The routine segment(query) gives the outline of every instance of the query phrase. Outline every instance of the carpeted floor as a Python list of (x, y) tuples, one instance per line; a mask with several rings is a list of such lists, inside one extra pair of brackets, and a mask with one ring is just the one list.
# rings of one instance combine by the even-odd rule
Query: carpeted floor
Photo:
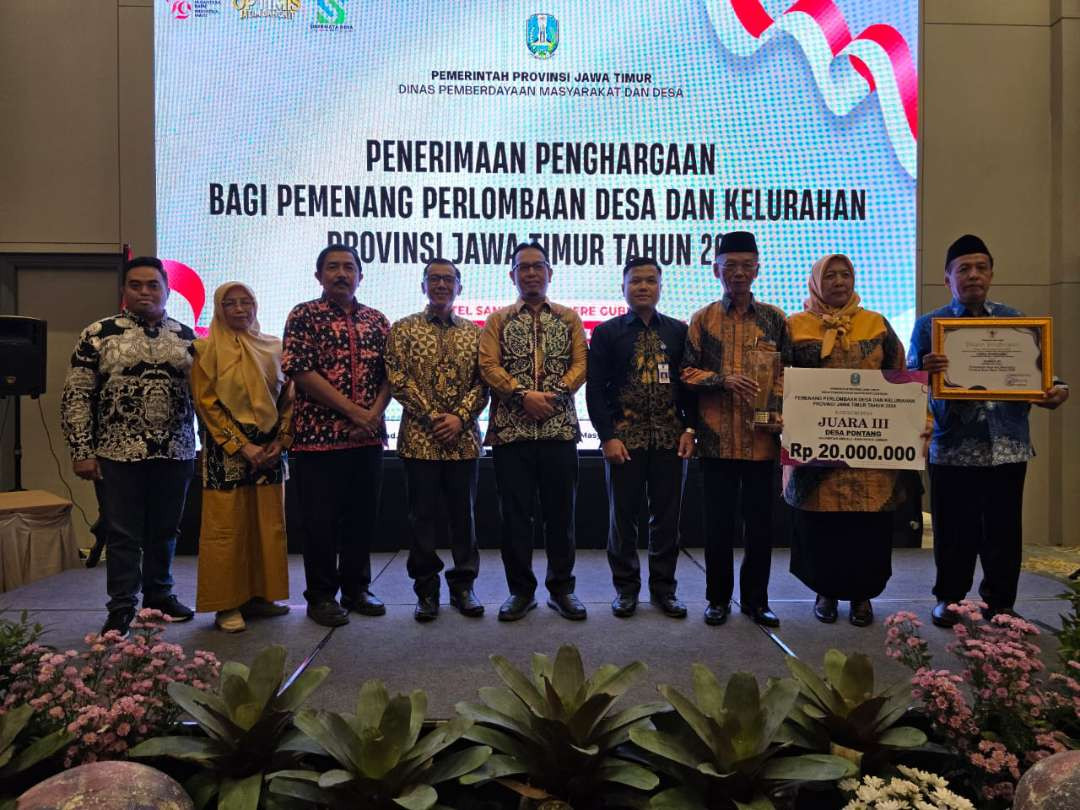
[[(686, 550), (678, 562), (679, 593), (691, 610), (687, 620), (669, 619), (644, 602), (632, 619), (616, 619), (608, 607), (613, 594), (606, 557), (602, 551), (580, 551), (576, 560), (577, 592), (590, 610), (585, 622), (567, 622), (544, 604), (546, 593), (538, 593), (539, 608), (519, 623), (499, 623), (494, 616), (507, 591), (497, 551), (483, 551), (477, 591), (488, 610), (482, 619), (466, 619), (445, 604), (438, 620), (424, 626), (412, 620), (414, 598), (406, 571), (406, 552), (373, 555), (373, 591), (388, 604), (387, 616), (372, 618), (353, 615), (350, 624), (330, 633), (304, 616), (302, 563), (299, 557), (290, 558), (293, 613), (283, 618), (251, 621), (247, 632), (229, 636), (214, 629), (212, 614), (199, 614), (194, 621), (168, 628), (166, 638), (190, 649), (213, 650), (220, 658), (248, 661), (265, 645), (278, 642), (288, 647), (290, 669), (309, 659), (331, 668), (332, 674), (312, 699), (313, 705), (342, 710), (353, 706), (360, 682), (370, 678), (381, 678), (392, 692), (424, 689), (429, 695), (429, 717), (449, 717), (457, 701), (474, 699), (477, 687), (498, 683), (487, 656), (498, 652), (525, 669), (533, 651), (553, 655), (561, 643), (578, 644), (588, 670), (606, 663), (646, 662), (650, 671), (624, 699), (629, 702), (655, 699), (658, 682), (690, 689), (690, 663), (702, 661), (722, 676), (741, 669), (762, 677), (785, 675), (784, 656), (791, 653), (818, 667), (827, 648), (866, 652), (873, 658), (881, 683), (904, 677), (906, 671), (884, 656), (882, 620), (896, 610), (912, 610), (925, 620), (924, 634), (939, 655), (952, 635), (929, 624), (933, 562), (930, 550), (896, 549), (893, 576), (885, 593), (874, 602), (877, 622), (867, 629), (849, 626), (844, 605), (837, 625), (821, 625), (811, 614), (813, 595), (788, 573), (788, 549), (774, 552), (770, 601), (783, 626), (768, 634), (736, 611), (724, 627), (707, 627), (702, 620), (705, 586), (701, 549)], [(0, 609), (15, 611), (25, 609), (50, 629), (44, 641), (62, 649), (78, 645), (85, 634), (97, 631), (104, 620), (105, 576), (103, 568), (73, 570), (0, 595)], [(1058, 627), (1065, 603), (1055, 597), (1063, 589), (1058, 581), (1039, 574), (1023, 572), (1017, 611), (1049, 631)], [(179, 556), (174, 565), (177, 593), (184, 602), (194, 603), (195, 559)], [(538, 579), (543, 582), (543, 553), (534, 556)], [(1054, 643), (1048, 631), (1044, 643)]]

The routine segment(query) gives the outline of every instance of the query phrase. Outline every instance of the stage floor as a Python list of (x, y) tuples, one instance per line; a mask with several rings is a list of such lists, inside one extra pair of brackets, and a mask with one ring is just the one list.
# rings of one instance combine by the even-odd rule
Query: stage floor
[[(290, 671), (310, 659), (333, 670), (310, 702), (317, 707), (351, 711), (360, 682), (374, 677), (384, 681), (393, 694), (419, 688), (428, 693), (430, 718), (451, 717), (455, 702), (474, 699), (478, 687), (498, 683), (487, 656), (497, 652), (526, 670), (533, 651), (553, 655), (561, 643), (577, 644), (590, 671), (601, 664), (643, 660), (650, 669), (622, 702), (656, 700), (655, 684), (665, 683), (690, 690), (690, 663), (703, 662), (723, 677), (736, 670), (752, 671), (760, 677), (785, 675), (784, 655), (791, 653), (819, 668), (825, 651), (831, 647), (870, 654), (882, 684), (905, 676), (905, 670), (884, 656), (883, 618), (898, 610), (912, 610), (924, 620), (924, 634), (945, 666), (944, 645), (953, 635), (929, 624), (934, 566), (931, 550), (894, 549), (894, 574), (885, 593), (874, 601), (876, 624), (864, 629), (847, 624), (845, 604), (836, 625), (822, 625), (811, 614), (813, 595), (788, 572), (788, 549), (777, 549), (773, 556), (769, 601), (783, 625), (769, 633), (736, 611), (724, 626), (708, 627), (702, 621), (705, 587), (702, 549), (689, 549), (679, 558), (679, 593), (691, 612), (686, 620), (669, 619), (644, 601), (633, 618), (616, 619), (608, 607), (613, 594), (606, 557), (603, 551), (578, 551), (576, 568), (577, 593), (590, 610), (585, 622), (567, 622), (545, 605), (546, 593), (537, 592), (539, 607), (518, 623), (498, 623), (495, 612), (507, 593), (498, 551), (483, 551), (477, 593), (488, 609), (483, 619), (465, 619), (445, 603), (437, 621), (421, 625), (411, 617), (415, 601), (406, 571), (407, 552), (373, 554), (373, 591), (387, 603), (387, 615), (375, 618), (351, 615), (351, 624), (329, 632), (304, 616), (302, 560), (297, 556), (290, 557), (293, 613), (282, 618), (250, 621), (246, 632), (230, 636), (214, 629), (212, 614), (198, 614), (194, 620), (168, 628), (164, 637), (190, 650), (211, 650), (224, 660), (250, 661), (259, 649), (274, 642), (288, 647)], [(98, 631), (105, 618), (105, 571), (102, 567), (69, 571), (0, 595), (0, 609), (15, 612), (25, 609), (50, 630), (42, 641), (63, 650), (77, 645), (86, 633)], [(1055, 644), (1048, 630), (1057, 629), (1066, 603), (1056, 598), (1064, 586), (1050, 577), (1023, 572), (1017, 611), (1041, 625), (1044, 644)], [(175, 591), (183, 602), (194, 605), (196, 559), (179, 556), (174, 563)], [(538, 581), (543, 582), (544, 553), (533, 555)]]

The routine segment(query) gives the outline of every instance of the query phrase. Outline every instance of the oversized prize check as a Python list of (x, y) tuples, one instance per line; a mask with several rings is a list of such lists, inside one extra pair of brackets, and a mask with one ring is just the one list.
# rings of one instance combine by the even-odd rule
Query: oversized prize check
[(783, 428), (781, 439), (781, 459), (783, 464), (792, 466), (809, 465), (861, 468), (924, 469), (922, 434), (927, 424), (927, 372), (899, 370), (786, 368), (784, 373)]

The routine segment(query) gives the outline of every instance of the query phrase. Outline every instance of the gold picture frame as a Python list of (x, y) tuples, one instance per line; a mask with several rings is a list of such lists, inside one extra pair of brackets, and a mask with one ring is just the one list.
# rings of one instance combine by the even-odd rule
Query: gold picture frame
[[(987, 338), (970, 342), (975, 367), (982, 363), (991, 379), (1016, 378), (1018, 386), (987, 386), (959, 384), (948, 379), (949, 372), (931, 374), (932, 392), (935, 399), (1042, 401), (1052, 384), (1053, 317), (1041, 317), (982, 317), (936, 318), (932, 321), (932, 352), (948, 354), (948, 338), (959, 330), (980, 330)], [(1033, 351), (1022, 342), (1010, 344), (1009, 335), (1015, 336), (1016, 329), (1029, 332), (1037, 348)], [(1015, 361), (1034, 362), (1034, 366), (1018, 369), (1000, 364)], [(979, 376), (980, 368), (967, 368), (962, 377)], [(1038, 389), (1022, 382), (1037, 380), (1042, 384)], [(996, 330), (1007, 330), (1008, 334), (999, 337)]]

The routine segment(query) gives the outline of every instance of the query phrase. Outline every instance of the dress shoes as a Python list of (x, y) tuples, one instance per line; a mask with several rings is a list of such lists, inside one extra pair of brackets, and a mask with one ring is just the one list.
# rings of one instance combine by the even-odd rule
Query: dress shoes
[(157, 610), (164, 614), (173, 622), (183, 622), (194, 618), (194, 611), (179, 601), (175, 594), (169, 594), (165, 596), (151, 601), (144, 598), (143, 603), (143, 608)]
[(327, 627), (338, 627), (349, 623), (348, 612), (333, 599), (307, 604), (307, 616), (318, 624)]
[(456, 590), (452, 590), (450, 594), (450, 605), (459, 611), (463, 616), (470, 617), (478, 617), (483, 615), (485, 610), (484, 605), (480, 602), (472, 588), (463, 588)]
[(730, 603), (709, 603), (704, 612), (704, 620), (707, 625), (714, 626), (721, 625), (725, 623), (730, 613)]
[(953, 627), (960, 619), (959, 615), (948, 608), (949, 602), (943, 601), (939, 601), (931, 611), (931, 619), (933, 624), (938, 627), (949, 628)]
[(673, 593), (666, 594), (653, 594), (650, 598), (650, 602), (657, 607), (667, 616), (673, 618), (685, 618), (687, 615), (687, 609), (685, 604)]
[(817, 595), (813, 610), (814, 616), (821, 622), (830, 624), (837, 622), (838, 612), (838, 600), (820, 595)]
[(270, 601), (261, 597), (254, 597), (239, 608), (243, 618), (252, 618), (275, 617), (285, 615), (290, 612), (290, 607), (285, 604), (281, 604)]
[(421, 595), (418, 599), (414, 612), (414, 617), (416, 621), (424, 623), (432, 621), (437, 618), (439, 610), (439, 593)]
[(766, 627), (776, 628), (780, 626), (780, 620), (768, 605), (760, 606), (750, 606), (743, 604), (740, 608), (741, 612), (749, 616), (757, 624)]
[(849, 621), (853, 626), (860, 627), (865, 627), (872, 624), (874, 616), (870, 600), (851, 601), (849, 616)]
[(576, 621), (585, 619), (587, 614), (585, 606), (574, 593), (566, 593), (568, 594), (552, 595), (548, 597), (547, 605), (559, 613), (563, 618)]
[(359, 614), (367, 616), (380, 616), (386, 613), (385, 604), (373, 594), (369, 591), (360, 591), (356, 598), (342, 598), (341, 607), (348, 611), (353, 611)]
[(624, 618), (632, 616), (635, 612), (638, 604), (638, 600), (636, 596), (631, 594), (617, 594), (611, 604), (612, 613), (617, 617)]
[(534, 598), (530, 595), (525, 595), (511, 594), (504, 602), (501, 606), (498, 612), (498, 621), (517, 621), (525, 617), (528, 612), (536, 608), (537, 604)]

